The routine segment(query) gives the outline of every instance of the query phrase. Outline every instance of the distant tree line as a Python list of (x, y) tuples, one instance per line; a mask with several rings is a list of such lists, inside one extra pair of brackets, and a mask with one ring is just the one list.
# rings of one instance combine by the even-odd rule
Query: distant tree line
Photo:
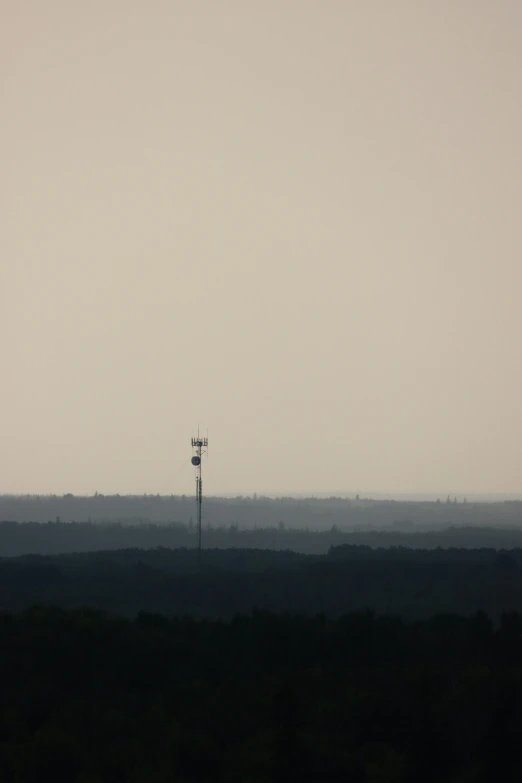
[[(522, 502), (503, 502), (493, 503), (459, 502), (449, 497), (441, 502), (415, 502), (334, 497), (326, 498), (265, 497), (255, 495), (251, 497), (239, 496), (235, 498), (209, 497), (204, 500), (204, 522), (214, 527), (237, 526), (241, 529), (280, 527), (326, 531), (335, 526), (341, 530), (380, 528), (408, 531), (463, 525), (505, 527), (522, 527)], [(61, 496), (49, 495), (0, 496), (0, 520), (46, 522), (50, 520), (68, 522), (100, 522), (117, 521), (135, 524), (152, 523), (181, 523), (187, 525), (195, 518), (196, 509), (193, 495), (175, 495), (105, 496), (98, 493), (89, 497), (68, 494)]]
[[(219, 526), (205, 524), (203, 532), (203, 542), (206, 549), (223, 548), (290, 550), (306, 554), (325, 554), (333, 545), (364, 545), (376, 548), (403, 546), (417, 549), (448, 548), (487, 548), (506, 549), (522, 547), (522, 529), (487, 528), (466, 526), (424, 531), (371, 530), (346, 531), (334, 526), (327, 530), (313, 531), (309, 529), (288, 528), (281, 524), (271, 527), (241, 528), (234, 524)], [(192, 548), (196, 546), (197, 540), (195, 526), (181, 524), (69, 522), (59, 521), (16, 523), (18, 522), (0, 522), (0, 557), (28, 554), (55, 554), (129, 548), (153, 548), (157, 547)]]

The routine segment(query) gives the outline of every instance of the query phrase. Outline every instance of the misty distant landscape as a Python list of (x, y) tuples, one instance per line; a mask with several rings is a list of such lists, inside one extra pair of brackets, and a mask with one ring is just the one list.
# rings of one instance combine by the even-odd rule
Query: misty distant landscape
[(197, 529), (193, 519), (195, 499), (184, 496), (107, 496), (78, 497), (68, 494), (60, 497), (48, 496), (1, 497), (0, 502), (0, 606), (5, 610), (20, 610), (40, 601), (70, 609), (88, 604), (133, 617), (142, 611), (190, 615), (201, 618), (228, 618), (256, 607), (264, 610), (340, 616), (344, 611), (369, 608), (410, 618), (429, 618), (433, 613), (487, 611), (496, 622), (504, 611), (522, 611), (522, 503), (517, 501), (498, 503), (439, 502), (404, 502), (355, 498), (285, 498), (247, 497), (206, 499), (201, 562), (197, 556)]
[(0, 234), (0, 783), (522, 783), (522, 0), (459, 0), (219, 0), (1, 0)]
[[(508, 500), (501, 502), (486, 502), (447, 495), (435, 500), (414, 501), (367, 498), (363, 496), (343, 497), (267, 497), (254, 494), (250, 496), (224, 497), (205, 496), (203, 526), (213, 528), (233, 527), (243, 531), (272, 527), (326, 532), (334, 527), (342, 531), (396, 530), (404, 532), (434, 530), (450, 526), (460, 526), (507, 528), (522, 528), (522, 500)], [(121, 523), (126, 525), (165, 524), (190, 526), (196, 523), (196, 503), (193, 495), (106, 495), (78, 496), (69, 493), (62, 495), (0, 495), (0, 520), (23, 522), (44, 522), (55, 521), (68, 522)]]
[(0, 530), (0, 663), (7, 674), (0, 724), (0, 779), (8, 781), (112, 782), (233, 781), (342, 781), (414, 783), (447, 780), (493, 782), (499, 769), (518, 770), (521, 761), (518, 703), (522, 654), (522, 503), (390, 502), (365, 499), (209, 498), (203, 533), (204, 549), (198, 559), (193, 499), (186, 497), (76, 497), (3, 497)]

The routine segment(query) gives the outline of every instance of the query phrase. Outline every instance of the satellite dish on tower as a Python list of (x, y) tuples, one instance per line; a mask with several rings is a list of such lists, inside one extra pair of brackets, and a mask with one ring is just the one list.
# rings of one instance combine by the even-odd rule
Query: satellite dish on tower
[(200, 465), (201, 461), (200, 457), (198, 456), (193, 456), (191, 460), (192, 465), (196, 466)]

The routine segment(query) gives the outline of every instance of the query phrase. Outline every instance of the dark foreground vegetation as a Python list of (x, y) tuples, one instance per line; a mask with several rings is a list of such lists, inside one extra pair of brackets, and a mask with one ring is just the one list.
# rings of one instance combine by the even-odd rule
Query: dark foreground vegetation
[(229, 618), (239, 612), (249, 612), (254, 608), (277, 612), (322, 613), (334, 618), (346, 612), (370, 607), (378, 612), (394, 613), (409, 618), (426, 618), (437, 612), (455, 612), (467, 615), (483, 609), (495, 620), (505, 611), (522, 611), (522, 549), (499, 551), (490, 548), (417, 550), (401, 547), (385, 549), (349, 545), (333, 547), (327, 555), (313, 556), (287, 551), (228, 549), (203, 550), (200, 567), (195, 549), (132, 549), (54, 556), (27, 556), (0, 559), (0, 610), (22, 610), (37, 601), (69, 609), (87, 604), (133, 618), (140, 611), (158, 612), (166, 615), (189, 614), (197, 618)]
[(505, 614), (496, 629), (484, 613), (468, 618), (445, 614), (419, 623), (364, 612), (347, 614), (336, 620), (261, 612), (235, 617), (228, 623), (140, 614), (133, 622), (86, 608), (68, 612), (54, 608), (33, 607), (20, 614), (0, 613), (0, 666), (3, 674), (0, 722), (0, 780), (15, 783), (137, 783), (279, 781), (406, 783), (519, 782), (522, 771), (522, 616)]
[[(338, 781), (344, 783), (508, 783), (522, 779), (522, 550), (517, 544), (518, 531), (453, 528), (436, 532), (309, 533), (278, 528), (242, 531), (234, 527), (206, 531), (206, 543), (215, 534), (218, 548), (205, 548), (199, 563), (188, 526), (70, 524), (54, 523), (0, 523), (0, 670), (3, 676), (0, 716), (0, 782), (13, 783), (222, 783), (278, 783)], [(184, 535), (192, 546), (139, 548), (152, 535)], [(84, 543), (111, 541), (106, 551), (69, 551), (84, 536)], [(291, 551), (292, 536), (299, 536), (305, 552), (320, 544), (323, 555)], [(52, 551), (57, 546), (63, 554), (15, 554), (20, 551)], [(115, 548), (124, 536), (131, 536), (133, 547)], [(475, 548), (462, 548), (471, 537)], [(258, 547), (273, 540), (277, 547)]]

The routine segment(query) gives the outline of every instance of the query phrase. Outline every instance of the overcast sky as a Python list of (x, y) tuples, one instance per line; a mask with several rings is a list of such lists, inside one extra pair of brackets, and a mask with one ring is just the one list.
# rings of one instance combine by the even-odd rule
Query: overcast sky
[(311, 492), (374, 489), (383, 492), (520, 492), (522, 488), (522, 3), (517, 0), (129, 0), (0, 0), (1, 177), (0, 284), (1, 367), (0, 492), (191, 492), (190, 439), (198, 423), (211, 440), (203, 487), (210, 492)]

